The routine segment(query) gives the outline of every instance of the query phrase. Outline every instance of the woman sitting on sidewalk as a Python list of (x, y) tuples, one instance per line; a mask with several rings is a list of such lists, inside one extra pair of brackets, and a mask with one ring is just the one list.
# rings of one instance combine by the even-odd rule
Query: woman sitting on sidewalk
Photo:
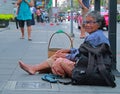
[[(53, 72), (51, 73), (55, 74), (65, 77), (63, 76), (67, 76), (71, 77), (72, 73), (72, 71), (74, 67), (76, 60), (76, 55), (80, 53), (79, 51), (79, 47), (78, 49), (73, 48), (71, 49), (65, 49), (59, 50), (52, 56), (43, 62), (39, 64), (35, 65), (30, 65), (26, 64), (21, 61), (19, 61), (19, 64), (22, 69), (31, 75), (33, 75), (37, 72), (41, 72), (39, 73), (45, 72), (43, 73), (49, 72)], [(86, 37), (84, 42), (88, 42), (92, 47), (96, 47), (101, 44), (104, 43), (108, 44), (108, 46), (109, 44), (110, 46), (109, 41), (105, 35), (104, 36), (103, 31), (102, 29), (104, 24), (104, 20), (102, 19), (104, 19), (100, 14), (100, 13), (96, 11), (93, 11), (89, 13), (86, 16), (86, 21), (84, 21), (83, 25), (85, 29), (86, 32), (90, 34)]]

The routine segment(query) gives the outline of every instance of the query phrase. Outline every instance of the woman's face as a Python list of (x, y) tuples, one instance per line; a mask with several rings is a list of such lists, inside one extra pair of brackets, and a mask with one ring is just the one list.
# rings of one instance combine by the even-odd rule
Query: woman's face
[(98, 30), (99, 26), (100, 27), (98, 23), (97, 23), (95, 19), (90, 16), (87, 16), (86, 19), (87, 20), (83, 22), (83, 25), (86, 32), (91, 33), (97, 30)]

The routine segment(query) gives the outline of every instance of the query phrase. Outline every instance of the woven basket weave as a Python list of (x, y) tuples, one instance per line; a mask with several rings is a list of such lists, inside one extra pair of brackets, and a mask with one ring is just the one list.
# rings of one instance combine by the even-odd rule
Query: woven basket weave
[(51, 48), (50, 45), (53, 38), (54, 35), (55, 37), (55, 35), (60, 33), (64, 34), (68, 37), (70, 41), (69, 40), (70, 44), (69, 48), (72, 48), (73, 47), (73, 43), (71, 38), (67, 33), (62, 31), (63, 30), (60, 30), (52, 34), (52, 36), (51, 36), (49, 41), (48, 44), (48, 58), (53, 55), (56, 51), (61, 49), (63, 48)]

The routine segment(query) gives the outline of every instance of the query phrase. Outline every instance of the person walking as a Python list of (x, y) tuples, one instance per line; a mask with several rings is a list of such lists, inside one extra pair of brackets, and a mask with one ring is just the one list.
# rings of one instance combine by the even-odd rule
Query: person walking
[(36, 11), (36, 8), (34, 7), (30, 7), (30, 8), (32, 15), (31, 25), (35, 25), (35, 20), (34, 15)]
[[(78, 1), (82, 8), (82, 21), (83, 19), (82, 23), (85, 19), (85, 16), (88, 11), (89, 11), (90, 3), (91, 0), (78, 0)], [(85, 35), (85, 30), (81, 24), (81, 30), (80, 28), (81, 32), (80, 37), (81, 39), (85, 38), (86, 34)]]
[(36, 12), (37, 21), (39, 24), (40, 21), (41, 11), (39, 7), (37, 7)]
[(34, 6), (34, 1), (32, 0), (17, 0), (17, 5), (19, 5), (17, 18), (19, 21), (19, 26), (21, 30), (22, 35), (21, 38), (22, 39), (24, 39), (24, 31), (25, 33), (24, 28), (25, 23), (26, 21), (28, 35), (28, 41), (29, 41), (33, 40), (31, 38), (31, 29), (32, 31), (31, 26), (32, 14), (30, 8), (30, 7)]
[(16, 27), (18, 30), (18, 20), (17, 20), (18, 8), (19, 6), (15, 3), (13, 10), (14, 18), (15, 24), (16, 22)]

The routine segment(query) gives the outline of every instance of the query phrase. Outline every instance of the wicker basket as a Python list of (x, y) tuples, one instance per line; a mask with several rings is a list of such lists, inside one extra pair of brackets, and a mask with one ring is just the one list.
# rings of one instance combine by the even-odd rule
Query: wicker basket
[(50, 46), (53, 36), (59, 33), (63, 33), (64, 34), (68, 37), (70, 41), (70, 45), (69, 48), (72, 48), (73, 47), (73, 43), (71, 38), (67, 33), (62, 31), (63, 30), (60, 30), (52, 34), (52, 36), (50, 38), (48, 45), (48, 58), (53, 55), (56, 51), (61, 49), (63, 48), (50, 48)]

